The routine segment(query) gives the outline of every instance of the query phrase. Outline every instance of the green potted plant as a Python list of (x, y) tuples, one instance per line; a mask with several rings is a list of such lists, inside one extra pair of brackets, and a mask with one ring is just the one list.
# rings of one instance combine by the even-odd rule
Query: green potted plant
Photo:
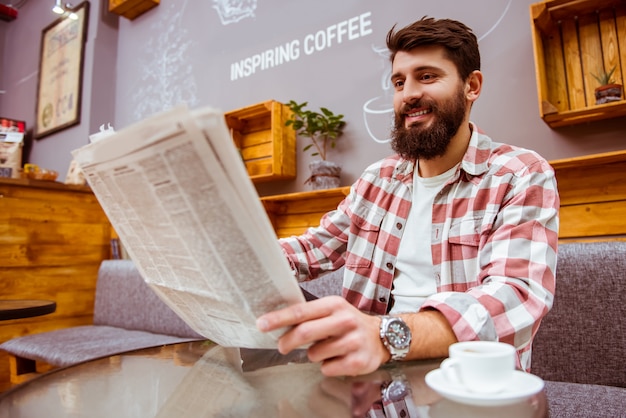
[(596, 104), (602, 104), (621, 100), (623, 85), (617, 84), (613, 76), (613, 75), (617, 67), (615, 66), (609, 71), (603, 71), (598, 74), (591, 74), (598, 81), (599, 85), (595, 90)]
[(344, 115), (335, 113), (324, 107), (320, 107), (320, 112), (307, 109), (308, 102), (298, 103), (292, 99), (287, 105), (293, 113), (285, 123), (286, 126), (290, 126), (295, 130), (297, 135), (301, 137), (310, 138), (310, 143), (303, 147), (303, 152), (311, 152), (311, 156), (320, 158), (309, 163), (310, 175), (306, 182), (315, 190), (338, 187), (340, 182), (341, 167), (335, 163), (327, 159), (328, 151), (336, 146), (336, 140), (341, 137), (346, 123), (343, 119)]

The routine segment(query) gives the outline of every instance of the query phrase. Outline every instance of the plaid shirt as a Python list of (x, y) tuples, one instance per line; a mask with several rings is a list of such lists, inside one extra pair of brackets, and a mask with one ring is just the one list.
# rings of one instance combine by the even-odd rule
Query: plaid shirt
[[(552, 306), (555, 288), (559, 199), (553, 170), (545, 160), (532, 151), (494, 142), (474, 126), (468, 149), (456, 173), (435, 198), (433, 207), (431, 242), (433, 265), (433, 279), (437, 284), (437, 292), (427, 299), (420, 309), (437, 309), (449, 321), (458, 340), (497, 340), (512, 344), (518, 349), (518, 366), (530, 371), (531, 343), (542, 318)], [(311, 228), (301, 236), (279, 240), (300, 281), (314, 279), (322, 273), (345, 266), (343, 296), (361, 311), (373, 314), (383, 314), (388, 311), (397, 253), (411, 205), (415, 163), (394, 155), (368, 167), (339, 206), (322, 218), (319, 227)], [(420, 330), (413, 330), (418, 339)]]

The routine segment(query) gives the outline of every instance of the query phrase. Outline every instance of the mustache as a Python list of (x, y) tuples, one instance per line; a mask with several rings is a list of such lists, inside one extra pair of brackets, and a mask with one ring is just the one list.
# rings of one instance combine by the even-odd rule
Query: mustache
[(433, 110), (433, 111), (437, 110), (437, 106), (433, 101), (427, 100), (422, 99), (420, 100), (409, 104), (407, 103), (403, 104), (400, 109), (400, 113), (404, 114), (409, 113), (415, 109), (424, 108), (428, 108)]

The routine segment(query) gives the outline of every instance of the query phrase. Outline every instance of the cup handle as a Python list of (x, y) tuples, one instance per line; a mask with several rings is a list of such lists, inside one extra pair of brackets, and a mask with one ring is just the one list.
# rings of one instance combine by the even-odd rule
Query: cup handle
[(446, 380), (452, 383), (461, 384), (461, 380), (459, 374), (458, 367), (459, 363), (457, 359), (453, 358), (444, 359), (440, 365), (440, 369), (441, 369)]

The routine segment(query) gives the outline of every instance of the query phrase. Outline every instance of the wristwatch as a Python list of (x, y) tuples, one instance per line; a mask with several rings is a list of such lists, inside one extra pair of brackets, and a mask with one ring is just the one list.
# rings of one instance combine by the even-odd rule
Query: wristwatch
[(405, 358), (408, 353), (411, 340), (411, 332), (407, 324), (400, 317), (386, 316), (381, 316), (380, 337), (384, 345), (391, 355), (391, 360), (395, 361)]

